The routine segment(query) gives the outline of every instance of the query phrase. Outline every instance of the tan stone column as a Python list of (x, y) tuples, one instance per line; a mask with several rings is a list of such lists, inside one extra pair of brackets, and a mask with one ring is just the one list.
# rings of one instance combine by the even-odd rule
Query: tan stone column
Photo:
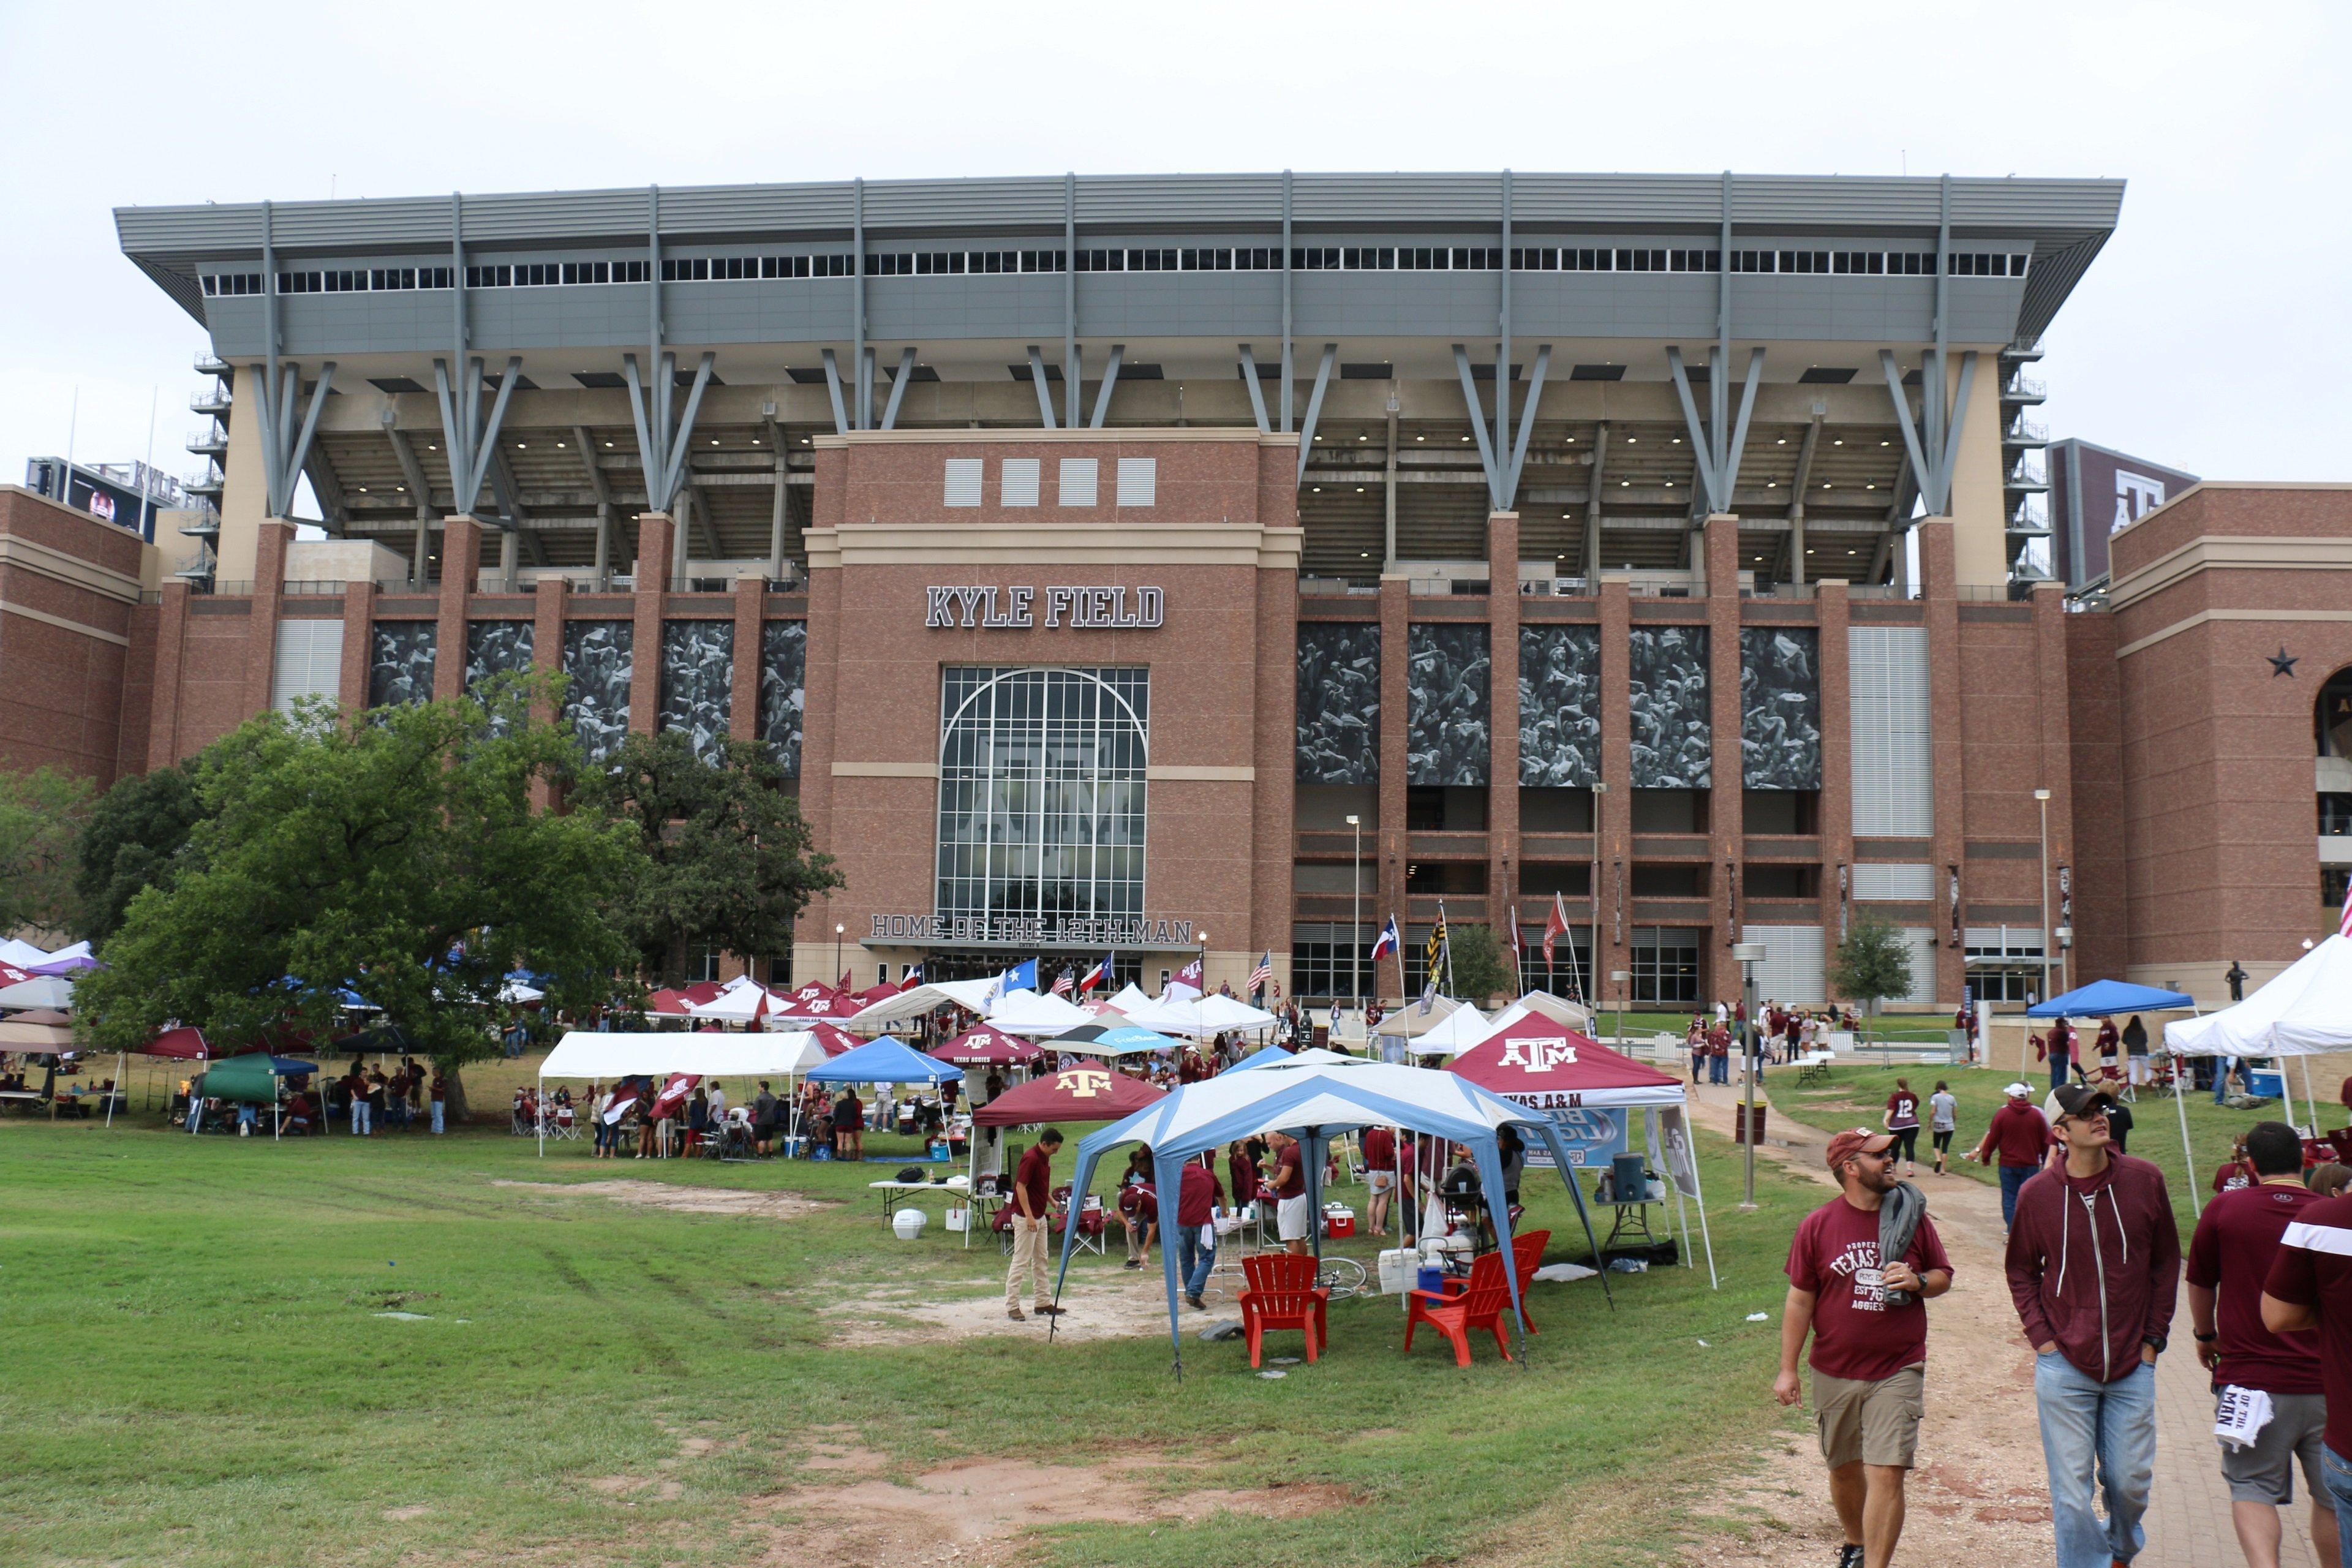
[[(2040, 710), (2041, 780), (2053, 791), (2051, 805), (2052, 927), (2072, 921), (2074, 934), (2070, 948), (2059, 950), (2068, 963), (2061, 989), (2070, 989), (2089, 978), (2122, 974), (2120, 966), (2085, 965), (2075, 961), (2083, 947), (2082, 928), (2084, 870), (2076, 853), (2073, 779), (2074, 773), (2066, 611), (2062, 585), (2041, 582), (2032, 591)], [(2071, 917), (2062, 912), (2055, 869), (2062, 865), (2072, 868), (2074, 894)], [(1969, 895), (1963, 866), (1964, 897)]]
[(668, 573), (667, 564), (677, 523), (670, 514), (646, 511), (637, 518), (637, 547), (633, 594), (633, 642), (629, 729), (632, 733), (651, 734), (656, 731), (659, 708), (664, 609)]
[(1600, 942), (1593, 956), (1597, 998), (1622, 1002), (1629, 994), (1625, 983), (1611, 978), (1616, 972), (1629, 969), (1631, 952), (1620, 889), (1630, 882), (1632, 843), (1631, 816), (1632, 796), (1630, 679), (1630, 592), (1625, 579), (1603, 577), (1599, 602), (1601, 718), (1601, 772), (1605, 789), (1601, 796), (1599, 879), (1593, 889)]
[(356, 713), (368, 707), (373, 652), (372, 628), (377, 591), (376, 584), (370, 582), (347, 582), (344, 594), (342, 650), (339, 680), (339, 701), (348, 712)]
[(282, 603), (286, 547), (293, 538), (295, 525), (285, 519), (264, 519), (258, 525), (248, 629), (245, 717), (268, 711), (274, 697), (275, 648)]
[(467, 605), (478, 584), (482, 527), (471, 515), (459, 514), (444, 521), (436, 624), (434, 694), (436, 700), (460, 696), (465, 690)]
[(1726, 513), (1706, 518), (1704, 535), (1709, 641), (1709, 678), (1712, 785), (1708, 805), (1712, 941), (1702, 982), (1712, 997), (1738, 997), (1742, 976), (1729, 952), (1745, 922), (1744, 826), (1738, 518)]
[(1490, 514), (1487, 542), (1489, 578), (1487, 603), (1490, 675), (1490, 731), (1488, 828), (1488, 919), (1507, 954), (1511, 934), (1507, 928), (1516, 905), (1521, 858), (1519, 797), (1519, 653), (1521, 603), (1518, 591), (1519, 518), (1515, 511)]

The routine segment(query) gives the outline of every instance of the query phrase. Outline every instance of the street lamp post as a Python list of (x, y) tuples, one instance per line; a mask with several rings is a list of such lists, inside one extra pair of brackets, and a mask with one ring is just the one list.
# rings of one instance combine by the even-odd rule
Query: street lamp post
[(1756, 965), (1765, 961), (1769, 951), (1765, 943), (1739, 942), (1733, 945), (1733, 957), (1741, 965), (1747, 1023), (1740, 1047), (1746, 1057), (1742, 1139), (1745, 1148), (1745, 1194), (1741, 1208), (1745, 1210), (1755, 1210), (1755, 1151), (1759, 1137), (1756, 1111), (1757, 1065)]
[[(2040, 867), (2039, 902), (2043, 981), (2038, 1000), (2046, 1001), (2050, 998), (2051, 956), (2052, 935), (2050, 931), (2049, 900), (2048, 807), (2053, 793), (2047, 788), (2037, 788), (2032, 792), (2040, 815)], [(2025, 1043), (2021, 1043), (2021, 1076), (2028, 1070), (2025, 1059)]]
[(1350, 991), (1360, 1010), (1362, 1006), (1360, 982), (1360, 816), (1352, 814), (1345, 817), (1353, 833), (1351, 878)]
[(840, 973), (843, 939), (845, 932), (845, 924), (836, 922), (835, 926), (835, 956), (834, 967), (836, 973)]

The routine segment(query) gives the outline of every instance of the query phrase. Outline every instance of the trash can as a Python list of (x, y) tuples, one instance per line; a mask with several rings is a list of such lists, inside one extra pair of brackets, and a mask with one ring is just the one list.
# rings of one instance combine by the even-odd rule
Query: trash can
[(1759, 1146), (1765, 1141), (1768, 1106), (1760, 1102), (1751, 1106), (1744, 1102), (1735, 1107), (1735, 1144), (1755, 1143)]

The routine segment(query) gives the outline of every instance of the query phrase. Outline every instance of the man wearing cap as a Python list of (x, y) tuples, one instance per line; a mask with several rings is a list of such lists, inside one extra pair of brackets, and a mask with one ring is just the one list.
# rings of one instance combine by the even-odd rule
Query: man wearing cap
[(1990, 1120), (1984, 1139), (1968, 1157), (1980, 1163), (1997, 1149), (2004, 1226), (2014, 1226), (2018, 1195), (2027, 1180), (2042, 1168), (2051, 1142), (2050, 1127), (2042, 1111), (2032, 1104), (2032, 1087), (2021, 1081), (2013, 1081), (2005, 1088), (2006, 1100)]
[(2249, 1440), (2221, 1440), (2221, 1468), (2231, 1495), (2233, 1526), (2250, 1568), (2279, 1568), (2282, 1529), (2278, 1510), (2294, 1502), (2294, 1472), (2299, 1462), (2312, 1502), (2311, 1531), (2315, 1554), (2328, 1563), (2339, 1561), (2336, 1517), (2322, 1477), (2326, 1409), (2317, 1339), (2308, 1334), (2274, 1335), (2263, 1326), (2261, 1298), (2285, 1235), (2308, 1208), (2326, 1201), (2301, 1182), (2302, 1142), (2294, 1127), (2266, 1121), (2249, 1130), (2246, 1153), (2257, 1173), (2258, 1184), (2225, 1194), (2207, 1205), (2195, 1228), (2187, 1260), (2188, 1299), (2200, 1363), (2211, 1373), (2219, 1416), (2258, 1406), (2247, 1394), (2259, 1391), (2269, 1419), (2252, 1423)]
[(1885, 1568), (1891, 1559), (1904, 1522), (1906, 1473), (1913, 1465), (1923, 1404), (1927, 1316), (1924, 1301), (1948, 1289), (1952, 1269), (1932, 1224), (1921, 1214), (1898, 1259), (1881, 1262), (1882, 1207), (1897, 1186), (1890, 1153), (1895, 1140), (1887, 1133), (1859, 1130), (1838, 1133), (1828, 1145), (1827, 1163), (1843, 1192), (1805, 1218), (1794, 1236), (1785, 1269), (1791, 1284), (1784, 1305), (1780, 1364), (1773, 1393), (1783, 1405), (1802, 1398), (1797, 1361), (1810, 1331), (1814, 1406), (1832, 1502), (1845, 1536), (1837, 1568)]
[[(2063, 1160), (2027, 1181), (2018, 1194), (2005, 1259), (2008, 1280), (2027, 1339), (2035, 1350), (2034, 1388), (2050, 1486), (2057, 1568), (2120, 1568), (2141, 1551), (2156, 1444), (2154, 1361), (2166, 1347), (2181, 1266), (2179, 1239), (2164, 1178), (2153, 1163), (2115, 1152), (2106, 1118), (2109, 1097), (2088, 1086), (2066, 1085), (2054, 1091)], [(2105, 1519), (2095, 1510), (2094, 1483), (2104, 1495)]]

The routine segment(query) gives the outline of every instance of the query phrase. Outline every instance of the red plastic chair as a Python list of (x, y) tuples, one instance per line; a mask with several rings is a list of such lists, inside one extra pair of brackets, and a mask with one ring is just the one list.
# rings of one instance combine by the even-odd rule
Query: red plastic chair
[[(1545, 1229), (1518, 1234), (1513, 1237), (1513, 1249), (1520, 1297), (1520, 1321), (1526, 1332), (1533, 1334), (1538, 1331), (1527, 1310), (1527, 1300), (1535, 1269), (1541, 1266), (1542, 1257), (1552, 1233)], [(1467, 1280), (1449, 1279), (1443, 1282), (1442, 1289), (1449, 1298), (1457, 1296), (1466, 1289)], [(1508, 1279), (1505, 1282), (1507, 1302)]]
[(1425, 1322), (1453, 1344), (1459, 1367), (1472, 1364), (1466, 1336), (1471, 1330), (1483, 1328), (1492, 1332), (1504, 1360), (1513, 1360), (1498, 1319), (1510, 1301), (1502, 1253), (1485, 1254), (1475, 1261), (1465, 1288), (1454, 1296), (1417, 1290), (1411, 1293), (1404, 1349), (1411, 1351), (1415, 1327)]
[(1317, 1285), (1318, 1266), (1315, 1258), (1283, 1253), (1261, 1253), (1243, 1258), (1246, 1287), (1241, 1300), (1245, 1303), (1251, 1291), (1279, 1293), (1305, 1291), (1314, 1299), (1317, 1336), (1323, 1343), (1328, 1344), (1328, 1312), (1329, 1291)]

